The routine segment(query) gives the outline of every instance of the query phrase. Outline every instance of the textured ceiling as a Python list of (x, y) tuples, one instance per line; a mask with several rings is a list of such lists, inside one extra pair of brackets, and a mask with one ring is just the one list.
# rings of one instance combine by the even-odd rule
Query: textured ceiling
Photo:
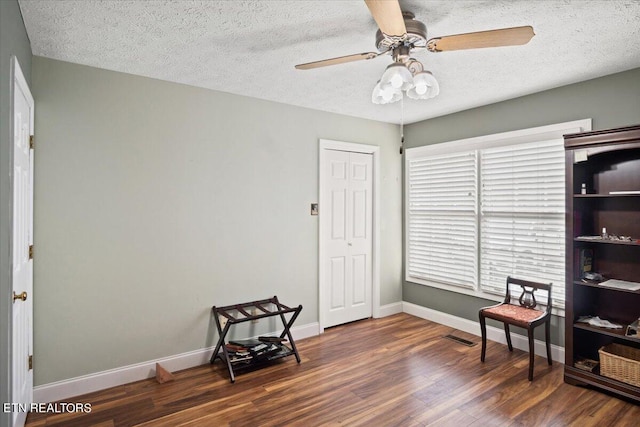
[[(19, 0), (34, 55), (170, 81), (320, 110), (393, 123), (401, 121), (401, 104), (377, 105), (371, 104), (371, 90), (392, 58), (386, 55), (375, 59), (304, 71), (294, 69), (295, 64), (374, 50), (376, 25), (363, 0), (325, 1), (175, 1)], [(634, 68), (640, 67), (640, 1), (543, 0), (539, 1), (428, 1), (400, 0), (401, 9), (411, 11), (427, 26), (430, 37), (532, 24), (536, 35), (527, 45), (437, 53), (415, 50), (413, 56), (435, 75), (440, 85), (440, 96), (430, 100), (404, 100), (404, 122), (409, 123)]]

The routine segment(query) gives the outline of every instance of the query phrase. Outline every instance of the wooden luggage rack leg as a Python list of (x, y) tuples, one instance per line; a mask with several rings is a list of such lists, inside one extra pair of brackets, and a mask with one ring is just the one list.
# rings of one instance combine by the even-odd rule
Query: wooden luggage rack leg
[[(282, 321), (284, 328), (283, 332), (280, 334), (280, 338), (284, 338), (286, 334), (292, 349), (298, 363), (302, 362), (301, 361), (295, 342), (290, 332), (291, 327), (297, 318), (302, 308), (300, 304), (296, 309), (289, 322), (287, 322), (284, 313), (280, 312), (280, 317)], [(277, 296), (274, 296), (274, 300), (279, 307), (280, 303), (278, 301)]]
[[(219, 338), (210, 361), (211, 365), (214, 363), (216, 358), (219, 357), (226, 362), (231, 382), (235, 382), (235, 376), (232, 368), (230, 359), (225, 344), (225, 339), (228, 332), (231, 324), (228, 320), (225, 324), (224, 328), (221, 327), (218, 315), (216, 311), (215, 305), (212, 309), (214, 316), (215, 321), (219, 336)], [(219, 353), (221, 348), (224, 355), (222, 358)]]

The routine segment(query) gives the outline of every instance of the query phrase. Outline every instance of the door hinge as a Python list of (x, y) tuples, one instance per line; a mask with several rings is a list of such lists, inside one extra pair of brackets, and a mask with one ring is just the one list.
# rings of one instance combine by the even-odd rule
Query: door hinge
[(30, 135), (29, 141), (29, 145), (30, 149), (34, 149), (35, 142), (34, 135)]
[(29, 370), (32, 370), (33, 368), (33, 355), (29, 355), (28, 358), (28, 366)]
[(33, 245), (30, 245), (29, 248), (29, 259), (33, 259), (33, 254), (34, 252)]

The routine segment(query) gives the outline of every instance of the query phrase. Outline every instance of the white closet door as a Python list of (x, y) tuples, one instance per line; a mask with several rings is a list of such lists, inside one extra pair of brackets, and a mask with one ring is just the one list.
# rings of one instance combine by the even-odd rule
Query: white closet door
[(325, 225), (326, 254), (322, 262), (325, 296), (325, 320), (324, 327), (328, 327), (370, 317), (372, 313), (372, 259), (373, 159), (371, 154), (332, 150), (324, 150), (325, 159), (322, 177), (325, 181), (323, 186), (325, 206), (320, 207)]

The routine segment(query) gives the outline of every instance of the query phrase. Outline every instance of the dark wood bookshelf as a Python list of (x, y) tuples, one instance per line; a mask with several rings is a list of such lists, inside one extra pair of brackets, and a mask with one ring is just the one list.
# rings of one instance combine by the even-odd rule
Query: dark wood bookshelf
[[(574, 363), (583, 357), (599, 361), (599, 349), (613, 343), (640, 349), (640, 337), (626, 335), (628, 325), (640, 317), (640, 291), (607, 287), (595, 282), (583, 281), (582, 258), (589, 259), (592, 271), (602, 274), (605, 280), (616, 279), (633, 282), (640, 282), (640, 194), (610, 194), (611, 192), (640, 191), (640, 125), (622, 128), (565, 135), (566, 169), (566, 286), (565, 327), (565, 382), (576, 385), (589, 386), (617, 394), (640, 403), (640, 387), (602, 375), (599, 369), (591, 372), (577, 368)], [(576, 322), (580, 316), (595, 316), (623, 325), (622, 329), (607, 329)], [(606, 228), (608, 235), (627, 236), (632, 240), (590, 239), (585, 236), (600, 236), (602, 228)], [(580, 194), (583, 184), (588, 194)]]

